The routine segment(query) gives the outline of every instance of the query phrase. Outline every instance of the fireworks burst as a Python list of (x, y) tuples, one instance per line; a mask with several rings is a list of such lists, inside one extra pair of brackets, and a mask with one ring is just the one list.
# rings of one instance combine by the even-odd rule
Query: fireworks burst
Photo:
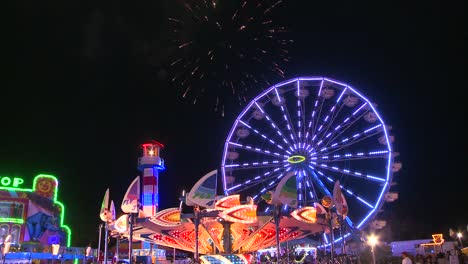
[(172, 40), (177, 48), (176, 57), (170, 64), (172, 75), (171, 82), (181, 90), (182, 97), (192, 99), (194, 104), (203, 96), (215, 102), (215, 110), (224, 115), (224, 103), (235, 97), (240, 104), (247, 101), (246, 94), (250, 88), (265, 88), (269, 86), (269, 80), (274, 81), (284, 77), (283, 64), (289, 61), (287, 46), (293, 41), (285, 39), (286, 27), (276, 25), (273, 20), (273, 11), (282, 4), (282, 0), (273, 2), (268, 0), (245, 1), (187, 0), (184, 4), (185, 14), (180, 18), (168, 18), (172, 25)]

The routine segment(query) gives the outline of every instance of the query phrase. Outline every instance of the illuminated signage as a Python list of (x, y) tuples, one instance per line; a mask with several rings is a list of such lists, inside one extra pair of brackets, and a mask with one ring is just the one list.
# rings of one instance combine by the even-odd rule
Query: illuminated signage
[(4, 177), (0, 177), (0, 185), (4, 187), (19, 187), (25, 181), (21, 178), (15, 177), (10, 177), (2, 176)]
[[(44, 198), (50, 200), (53, 208), (57, 208), (55, 217), (58, 221), (57, 225), (65, 234), (66, 246), (70, 246), (71, 240), (71, 231), (69, 227), (64, 224), (64, 219), (65, 207), (61, 202), (57, 200), (58, 181), (55, 176), (43, 174), (38, 174), (33, 180), (33, 184), (32, 188), (23, 188), (24, 178), (14, 177), (0, 176), (0, 198), (7, 197), (9, 203), (12, 199), (10, 198), (18, 198), (21, 193), (32, 193), (36, 194), (27, 199), (32, 199), (31, 197), (39, 197), (42, 199), (42, 204), (44, 204)], [(41, 212), (26, 216), (28, 218), (18, 217), (11, 217), (11, 215), (6, 216), (0, 215), (0, 223), (4, 222), (20, 224), (27, 224), (27, 221), (34, 221), (34, 216), (38, 216), (42, 219)], [(36, 207), (40, 207), (41, 203), (37, 203)], [(46, 235), (52, 236), (49, 231)], [(45, 235), (45, 232), (41, 233)]]

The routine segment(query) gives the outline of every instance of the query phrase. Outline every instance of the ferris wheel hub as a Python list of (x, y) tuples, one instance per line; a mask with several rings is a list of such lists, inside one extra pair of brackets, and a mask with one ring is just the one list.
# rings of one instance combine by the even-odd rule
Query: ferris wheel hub
[(301, 163), (305, 161), (306, 161), (306, 157), (301, 155), (294, 155), (290, 156), (287, 160), (289, 163), (294, 164)]

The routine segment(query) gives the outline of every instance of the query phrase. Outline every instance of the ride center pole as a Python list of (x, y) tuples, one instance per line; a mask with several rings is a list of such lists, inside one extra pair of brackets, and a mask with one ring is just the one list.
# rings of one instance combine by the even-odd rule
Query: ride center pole
[(199, 235), (198, 231), (199, 225), (199, 213), (197, 209), (196, 209), (194, 213), (195, 223), (195, 252), (194, 256), (196, 264), (197, 263), (199, 263), (199, 252), (198, 243)]
[(107, 264), (108, 247), (108, 222), (106, 222), (105, 225), (105, 236), (104, 240), (105, 238), (104, 245), (104, 264)]
[(332, 262), (333, 264), (334, 262), (334, 240), (333, 223), (333, 215), (334, 214), (330, 213), (331, 214), (330, 221), (330, 239), (331, 237), (330, 246), (331, 252), (330, 254)]
[(274, 217), (275, 225), (275, 230), (277, 253), (277, 263), (279, 263), (280, 255), (280, 239), (279, 235), (280, 227), (279, 229), (280, 213), (281, 207), (277, 205), (275, 207), (275, 213)]
[(97, 256), (97, 260), (99, 263), (100, 253), (101, 247), (101, 243), (102, 237), (101, 239), (102, 229), (102, 224), (100, 224), (99, 227), (99, 236), (98, 245)]
[(129, 263), (132, 264), (133, 262), (132, 250), (133, 230), (133, 215), (131, 212), (129, 215), (129, 243), (128, 241), (129, 249), (129, 254), (128, 252), (129, 258)]

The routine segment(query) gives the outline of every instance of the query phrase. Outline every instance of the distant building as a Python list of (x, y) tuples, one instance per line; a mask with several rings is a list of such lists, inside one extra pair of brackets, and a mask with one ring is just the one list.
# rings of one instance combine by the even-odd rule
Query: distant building
[(455, 241), (446, 241), (440, 244), (436, 244), (430, 239), (417, 239), (419, 240), (395, 241), (388, 244), (391, 246), (393, 256), (400, 256), (402, 252), (407, 252), (412, 255), (421, 254), (421, 255), (434, 254), (451, 251), (455, 248)]

